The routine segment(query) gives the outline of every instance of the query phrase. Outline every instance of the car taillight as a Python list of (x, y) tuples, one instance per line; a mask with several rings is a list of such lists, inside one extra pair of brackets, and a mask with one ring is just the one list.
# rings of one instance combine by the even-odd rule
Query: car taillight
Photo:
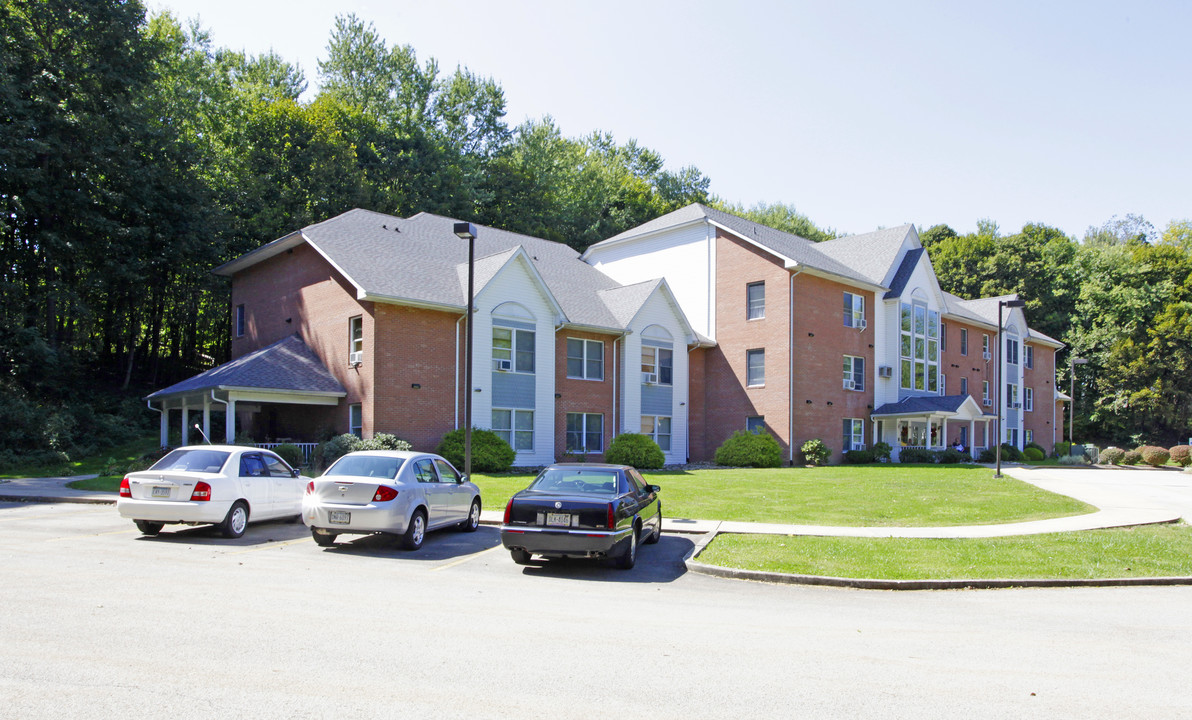
[(130, 482), (128, 477), (124, 477), (121, 482), (119, 488), (119, 497), (131, 498)]
[(504, 513), (503, 524), (509, 524), (511, 519), (511, 512), (513, 504), (513, 499), (511, 498), (508, 502)]
[(612, 530), (616, 528), (616, 520), (614, 512), (614, 507), (612, 503), (607, 504), (607, 525), (608, 529)]
[(314, 492), (314, 485), (313, 480), (307, 483), (309, 484), (306, 487), (305, 493), (308, 495), (312, 495)]
[(203, 481), (197, 482), (190, 498), (191, 501), (211, 501), (211, 486), (207, 483)]
[(384, 502), (392, 500), (398, 496), (398, 491), (388, 486), (379, 486), (373, 498), (373, 502)]

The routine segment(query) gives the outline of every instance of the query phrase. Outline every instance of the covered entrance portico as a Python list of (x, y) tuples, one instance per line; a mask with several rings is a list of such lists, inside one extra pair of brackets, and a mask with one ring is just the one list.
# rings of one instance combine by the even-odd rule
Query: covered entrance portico
[(874, 442), (886, 442), (893, 448), (892, 457), (896, 460), (902, 448), (941, 450), (960, 444), (966, 454), (974, 458), (987, 447), (990, 432), (989, 423), (997, 418), (993, 414), (985, 414), (975, 400), (969, 395), (925, 396), (907, 397), (896, 403), (885, 404), (871, 414), (874, 430)]

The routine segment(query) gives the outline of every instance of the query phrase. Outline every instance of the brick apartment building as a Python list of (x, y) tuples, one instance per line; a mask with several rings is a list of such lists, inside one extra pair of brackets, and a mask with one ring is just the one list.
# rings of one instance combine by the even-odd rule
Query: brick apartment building
[[(1019, 447), (1033, 440), (1050, 449), (1057, 438), (1059, 395), (1054, 387), (1054, 353), (1061, 343), (1029, 329), (1019, 308), (1007, 308), (1002, 353), (996, 341), (999, 298), (965, 301), (942, 292), (913, 227), (906, 226), (817, 244), (701, 205), (692, 205), (593, 246), (583, 256), (564, 245), (491, 228), (479, 228), (475, 256), (473, 425), (497, 430), (517, 451), (517, 465), (540, 466), (571, 455), (599, 461), (614, 435), (643, 431), (661, 444), (668, 463), (707, 459), (736, 430), (765, 428), (777, 438), (792, 462), (805, 439), (823, 438), (838, 460), (842, 451), (883, 440), (895, 446), (982, 448), (991, 441), (1000, 364), (1006, 439)], [(405, 219), (357, 209), (272, 242), (215, 270), (232, 279), (233, 361), (149, 396), (161, 414), (163, 445), (173, 412), (181, 412), (184, 443), (191, 412), (201, 412), (207, 434), (212, 410), (224, 411), (229, 442), (239, 429), (259, 440), (317, 441), (335, 432), (391, 433), (429, 450), (450, 430), (463, 425), (467, 242), (453, 235), (453, 220), (424, 213)]]

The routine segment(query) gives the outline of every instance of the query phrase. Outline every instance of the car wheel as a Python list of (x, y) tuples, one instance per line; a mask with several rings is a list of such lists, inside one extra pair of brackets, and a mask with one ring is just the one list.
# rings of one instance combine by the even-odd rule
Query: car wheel
[(467, 519), (460, 525), (460, 529), (464, 532), (473, 532), (477, 530), (480, 522), (481, 506), (481, 501), (477, 498), (472, 503)]
[(239, 538), (244, 534), (247, 524), (249, 516), (249, 510), (247, 505), (242, 501), (237, 501), (230, 509), (224, 520), (219, 526), (220, 532), (227, 538)]
[(516, 564), (525, 565), (529, 563), (531, 558), (531, 554), (525, 550), (517, 549), (513, 549), (511, 552), (511, 557)]
[(135, 520), (134, 522), (139, 531), (144, 535), (155, 536), (161, 531), (164, 526), (164, 523), (139, 520)]
[(617, 558), (616, 562), (617, 568), (625, 570), (631, 569), (635, 566), (638, 540), (639, 536), (639, 529), (635, 527), (631, 536), (628, 548), (622, 555)]
[(337, 536), (336, 534), (312, 528), (311, 531), (314, 542), (321, 547), (328, 547), (333, 545)]
[(648, 544), (656, 544), (661, 539), (662, 531), (661, 527), (662, 525), (662, 515), (661, 506), (659, 509), (654, 530), (649, 537), (646, 538), (645, 543)]
[(420, 509), (413, 516), (402, 539), (402, 543), (405, 548), (409, 550), (417, 550), (422, 546), (426, 530), (426, 517), (425, 512)]

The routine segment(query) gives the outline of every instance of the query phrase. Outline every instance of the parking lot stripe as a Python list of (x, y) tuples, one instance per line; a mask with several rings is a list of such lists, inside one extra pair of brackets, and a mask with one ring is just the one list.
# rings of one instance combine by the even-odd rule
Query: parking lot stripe
[(486, 554), (504, 548), (500, 545), (499, 545), (484, 551), (468, 556), (459, 559), (444, 565), (433, 568), (432, 571), (438, 571), (452, 568), (480, 557)]
[(8, 521), (12, 522), (24, 520), (55, 518), (87, 514), (102, 514), (106, 512), (110, 512), (110, 508), (106, 510), (78, 511), (39, 515), (18, 515), (2, 517), (0, 521)]
[(262, 546), (228, 553), (230, 555), (236, 555), (283, 547), (308, 542), (313, 542), (313, 538), (307, 537), (289, 541), (274, 543), (269, 543)]

